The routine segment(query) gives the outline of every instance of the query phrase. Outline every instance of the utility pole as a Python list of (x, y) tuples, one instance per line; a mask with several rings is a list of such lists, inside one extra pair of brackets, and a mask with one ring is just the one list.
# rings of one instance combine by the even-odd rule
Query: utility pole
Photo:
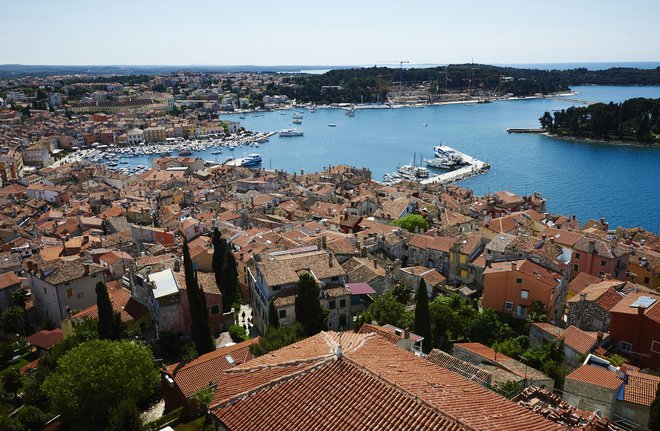
[(402, 66), (404, 63), (408, 65), (409, 61), (400, 61), (400, 93), (399, 95), (401, 99), (402, 95), (402, 84), (403, 68)]

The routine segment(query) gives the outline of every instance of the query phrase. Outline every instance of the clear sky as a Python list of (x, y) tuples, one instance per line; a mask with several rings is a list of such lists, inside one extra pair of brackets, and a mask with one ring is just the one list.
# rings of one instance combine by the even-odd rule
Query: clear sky
[(330, 1), (258, 0), (233, 1), (213, 0), (0, 0), (0, 64), (111, 65), (367, 65), (400, 62), (442, 64), (474, 61), (480, 63), (542, 63), (565, 62), (660, 61), (660, 0), (418, 0), (334, 0)]

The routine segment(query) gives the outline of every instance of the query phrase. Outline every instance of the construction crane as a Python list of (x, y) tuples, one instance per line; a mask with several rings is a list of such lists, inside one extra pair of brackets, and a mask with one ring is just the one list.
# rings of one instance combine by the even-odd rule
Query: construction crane
[(401, 99), (402, 93), (402, 84), (403, 68), (402, 66), (405, 62), (405, 64), (409, 64), (409, 61), (400, 61), (400, 93), (399, 95)]

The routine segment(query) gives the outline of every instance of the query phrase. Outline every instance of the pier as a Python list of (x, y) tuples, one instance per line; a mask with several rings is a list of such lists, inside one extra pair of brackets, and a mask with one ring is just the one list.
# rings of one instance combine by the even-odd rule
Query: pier
[(539, 134), (545, 132), (545, 130), (541, 128), (509, 128), (506, 130), (508, 134), (509, 133), (521, 134), (530, 133), (534, 133)]
[(489, 164), (472, 157), (459, 152), (467, 165), (463, 167), (443, 174), (435, 175), (430, 178), (421, 181), (421, 184), (447, 184), (465, 179), (482, 173), (486, 171), (490, 168)]

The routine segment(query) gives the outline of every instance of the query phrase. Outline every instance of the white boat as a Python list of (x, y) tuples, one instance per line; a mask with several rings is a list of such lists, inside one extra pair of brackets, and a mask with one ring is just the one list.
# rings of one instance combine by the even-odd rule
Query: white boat
[[(435, 158), (440, 160), (440, 162), (435, 162), (433, 164), (442, 165), (438, 167), (447, 168), (452, 168), (464, 164), (464, 162), (462, 154), (456, 150), (447, 146), (441, 145), (439, 146), (435, 146), (434, 149)], [(429, 164), (427, 160), (427, 164), (430, 166), (436, 167), (436, 166)]]
[(301, 119), (303, 118), (303, 114), (299, 112), (297, 112), (293, 114), (293, 119)]
[(257, 153), (253, 153), (241, 159), (241, 166), (254, 166), (260, 164), (261, 164), (262, 160), (261, 156)]
[(303, 132), (299, 130), (295, 129), (284, 129), (279, 132), (279, 136), (282, 137), (294, 137), (303, 136)]
[(302, 124), (302, 120), (298, 118), (295, 119), (291, 122), (294, 124)]
[(424, 179), (429, 177), (429, 172), (427, 168), (410, 165), (405, 165), (397, 168), (398, 173), (403, 177), (410, 180), (415, 180)]

